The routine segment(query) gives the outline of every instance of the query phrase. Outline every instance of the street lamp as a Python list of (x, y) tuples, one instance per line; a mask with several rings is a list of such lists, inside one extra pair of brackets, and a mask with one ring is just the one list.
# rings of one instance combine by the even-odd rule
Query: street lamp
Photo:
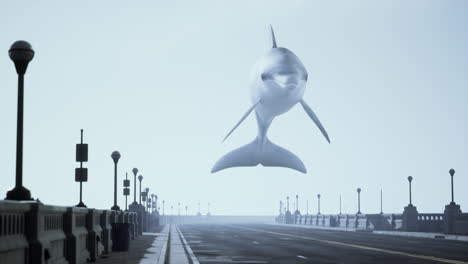
[(180, 216), (180, 202), (178, 202), (178, 216)]
[(287, 201), (287, 211), (289, 211), (289, 196), (286, 197)]
[(163, 205), (162, 210), (162, 215), (165, 215), (165, 200), (162, 201), (162, 207)]
[(117, 204), (117, 165), (119, 160), (121, 156), (119, 152), (118, 151), (114, 151), (111, 155), (112, 160), (113, 158), (114, 164), (114, 204), (111, 208), (111, 210), (120, 210), (120, 208)]
[(339, 213), (341, 216), (342, 212), (342, 207), (341, 194), (339, 196)]
[(130, 180), (128, 180), (128, 173), (126, 173), (126, 177), (124, 181), (123, 182), (124, 189), (123, 190), (125, 198), (125, 211), (128, 211), (127, 203), (127, 199), (130, 194), (130, 188), (129, 190), (130, 184)]
[(139, 204), (142, 205), (142, 196), (141, 185), (143, 178), (143, 176), (141, 175), (138, 176), (139, 184)]
[(185, 206), (186, 216), (188, 216), (188, 206), (187, 205)]
[(407, 177), (409, 184), (409, 206), (412, 206), (412, 182), (413, 178), (412, 176), (408, 176), (408, 179)]
[(381, 211), (380, 214), (383, 214), (383, 199), (382, 188), (380, 191), (380, 207)]
[(18, 77), (18, 92), (17, 115), (17, 122), (16, 167), (16, 180), (15, 187), (7, 193), (6, 200), (32, 200), (30, 191), (22, 185), (23, 175), (23, 131), (24, 99), (24, 77), (28, 64), (33, 58), (35, 53), (30, 44), (25, 41), (15, 41), (12, 45), (9, 51), (9, 57), (14, 62)]
[(296, 212), (298, 212), (298, 196), (296, 193)]
[(318, 202), (318, 214), (320, 215), (321, 214), (320, 211), (320, 201), (321, 195), (319, 194), (317, 194)]
[(453, 168), (449, 170), (449, 173), (451, 177), (451, 201), (450, 205), (455, 205), (454, 198), (454, 190), (453, 177), (455, 173), (455, 171)]
[(133, 168), (132, 171), (134, 175), (134, 200), (132, 204), (135, 205), (137, 205), (136, 198), (136, 188), (137, 182), (136, 182), (138, 170), (137, 168)]
[(357, 214), (362, 214), (360, 210), (360, 198), (361, 188), (357, 188), (358, 198), (358, 210)]
[(146, 202), (146, 210), (148, 210), (148, 206), (149, 194), (149, 188), (147, 188), (149, 187), (145, 188), (145, 194), (146, 200), (145, 198)]

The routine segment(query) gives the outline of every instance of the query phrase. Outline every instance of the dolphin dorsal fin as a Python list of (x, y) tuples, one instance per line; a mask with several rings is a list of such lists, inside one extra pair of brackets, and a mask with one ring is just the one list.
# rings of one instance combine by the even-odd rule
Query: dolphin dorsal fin
[(271, 37), (272, 41), (272, 48), (277, 48), (277, 45), (274, 31), (272, 25), (270, 24)]

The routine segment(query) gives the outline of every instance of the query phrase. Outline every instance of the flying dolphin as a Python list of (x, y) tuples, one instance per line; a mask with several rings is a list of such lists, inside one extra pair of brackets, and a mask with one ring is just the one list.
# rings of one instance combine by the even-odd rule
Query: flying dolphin
[(272, 48), (262, 57), (255, 64), (251, 72), (251, 95), (252, 105), (227, 135), (223, 141), (227, 139), (236, 128), (248, 117), (251, 112), (255, 110), (258, 127), (258, 135), (251, 143), (236, 149), (230, 152), (217, 161), (212, 169), (212, 173), (228, 168), (235, 167), (256, 166), (260, 164), (271, 167), (284, 167), (293, 169), (301, 172), (306, 173), (306, 169), (302, 161), (293, 153), (271, 142), (267, 137), (267, 131), (271, 123), (275, 117), (287, 112), (299, 102), (308, 115), (317, 126), (329, 143), (330, 141), (327, 133), (314, 112), (302, 98), (305, 90), (308, 74), (306, 69), (298, 57), (291, 51), (286, 48), (278, 47), (273, 29), (270, 24), (272, 44)]

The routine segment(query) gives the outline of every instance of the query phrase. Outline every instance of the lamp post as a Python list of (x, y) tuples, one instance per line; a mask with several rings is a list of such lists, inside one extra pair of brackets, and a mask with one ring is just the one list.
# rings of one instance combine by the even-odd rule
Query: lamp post
[(141, 194), (142, 203), (141, 207), (142, 206), (143, 211), (147, 212), (146, 211), (146, 207), (145, 207), (147, 198), (147, 194), (144, 189)]
[(380, 214), (383, 214), (383, 199), (382, 188), (380, 191), (380, 210), (381, 208)]
[(143, 179), (143, 176), (141, 175), (138, 176), (139, 184), (139, 204), (142, 205), (142, 193), (141, 186), (142, 188), (141, 184)]
[(165, 215), (165, 200), (162, 201), (162, 207), (163, 205), (162, 210), (162, 215)]
[(125, 211), (128, 211), (128, 205), (127, 207), (128, 202), (127, 198), (130, 193), (130, 188), (129, 190), (130, 184), (130, 180), (128, 180), (128, 173), (126, 173), (126, 177), (124, 181), (123, 182), (124, 189), (123, 190), (125, 198)]
[(112, 160), (113, 158), (114, 164), (114, 204), (111, 208), (111, 210), (120, 210), (120, 208), (117, 204), (117, 165), (119, 160), (121, 156), (119, 152), (118, 151), (114, 151), (111, 155)]
[(85, 207), (86, 209), (86, 205), (82, 202), (82, 182), (87, 182), (88, 176), (88, 172), (87, 168), (83, 168), (83, 162), (87, 162), (88, 160), (88, 144), (84, 144), (83, 141), (83, 129), (81, 129), (81, 143), (77, 144), (76, 145), (76, 161), (81, 163), (80, 164), (80, 168), (75, 168), (75, 180), (76, 182), (80, 182), (80, 188), (79, 203), (75, 206), (78, 207)]
[(149, 187), (145, 188), (145, 194), (146, 200), (145, 198), (146, 202), (146, 211), (148, 211), (148, 206), (149, 192), (149, 188), (147, 188)]
[(341, 216), (342, 212), (342, 207), (341, 194), (339, 196), (339, 213)]
[(287, 201), (287, 211), (289, 211), (289, 196), (286, 197)]
[(307, 216), (309, 211), (307, 210), (309, 209), (308, 204), (308, 200), (306, 200), (306, 214)]
[(451, 203), (449, 204), (454, 205), (455, 205), (454, 198), (454, 190), (453, 177), (455, 173), (455, 171), (452, 167), (449, 171), (449, 173), (451, 177)]
[(317, 194), (318, 202), (318, 214), (320, 215), (321, 214), (320, 211), (320, 201), (321, 195), (319, 194)]
[(409, 184), (409, 206), (412, 206), (412, 182), (413, 178), (412, 176), (408, 176), (408, 179), (407, 177)]
[(188, 206), (187, 205), (185, 206), (186, 216), (188, 216)]
[(30, 191), (23, 186), (23, 131), (24, 99), (24, 77), (29, 63), (33, 58), (35, 53), (30, 44), (25, 41), (15, 41), (10, 48), (9, 53), (10, 59), (14, 62), (18, 77), (18, 92), (17, 115), (16, 162), (16, 180), (15, 187), (7, 193), (6, 200), (32, 200)]
[(134, 175), (134, 200), (132, 204), (135, 205), (137, 205), (136, 198), (136, 188), (137, 182), (136, 182), (138, 170), (137, 168), (133, 168), (132, 171)]
[(298, 210), (298, 196), (296, 193), (296, 213)]
[(358, 210), (357, 214), (362, 214), (360, 210), (360, 198), (361, 188), (357, 188), (358, 198)]

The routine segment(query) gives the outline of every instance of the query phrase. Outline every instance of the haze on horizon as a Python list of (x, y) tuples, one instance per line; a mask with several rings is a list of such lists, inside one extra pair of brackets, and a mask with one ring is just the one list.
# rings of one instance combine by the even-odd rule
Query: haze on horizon
[[(15, 165), (17, 74), (7, 52), (13, 42), (20, 39), (30, 41), (36, 53), (25, 76), (25, 105), (24, 184), (36, 198), (47, 204), (73, 205), (78, 203), (79, 184), (74, 182), (75, 144), (79, 142), (80, 128), (85, 130), (85, 143), (89, 143), (89, 181), (83, 185), (84, 202), (88, 207), (111, 208), (113, 201), (113, 164), (110, 154), (115, 150), (120, 151), (118, 190), (120, 207), (124, 207), (122, 183), (127, 171), (132, 181), (130, 203), (133, 199), (133, 167), (137, 167), (144, 177), (143, 185), (166, 202), (166, 213), (179, 202), (194, 214), (200, 201), (203, 214), (209, 201), (213, 214), (277, 215), (279, 200), (300, 195), (300, 211), (305, 212), (305, 199), (309, 200), (309, 212), (316, 212), (316, 195), (321, 194), (321, 212), (338, 213), (338, 196), (343, 196), (343, 212), (356, 213), (356, 188), (361, 187), (361, 212), (380, 213), (379, 192), (384, 189), (384, 212), (400, 213), (408, 202), (407, 175), (413, 175), (413, 202), (420, 212), (439, 213), (450, 200), (450, 168), (455, 168), (455, 200), (464, 212), (467, 208), (468, 194), (462, 187), (468, 185), (468, 26), (468, 1), (201, 1), (143, 1), (138, 3), (121, 1), (85, 1), (75, 2), (49, 1), (9, 1), (0, 3), (0, 119), (1, 123), (0, 136), (0, 195), (4, 197), (14, 185)], [(251, 141), (258, 133), (254, 117), (250, 116), (222, 145), (221, 140), (249, 107), (249, 72), (256, 60), (270, 48), (268, 25), (274, 25), (278, 46), (286, 47), (299, 56), (310, 74), (304, 98), (310, 104), (329, 133), (332, 144), (328, 144), (299, 105), (275, 120), (269, 131), (270, 140), (300, 156), (308, 168), (307, 175), (285, 168), (250, 167), (227, 169), (211, 175), (210, 170), (216, 160), (229, 151)]]

